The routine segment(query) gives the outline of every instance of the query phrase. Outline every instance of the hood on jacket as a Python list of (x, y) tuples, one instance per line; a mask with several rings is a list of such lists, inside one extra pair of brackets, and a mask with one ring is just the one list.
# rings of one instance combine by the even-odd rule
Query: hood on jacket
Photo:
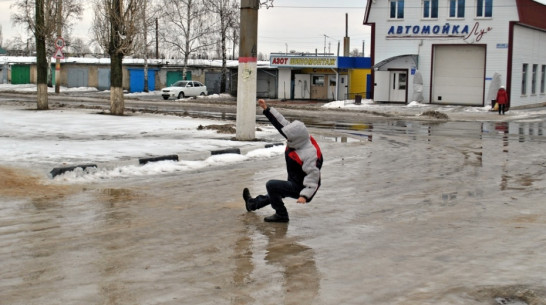
[(300, 149), (301, 148), (310, 141), (310, 137), (307, 129), (304, 123), (300, 121), (295, 120), (282, 128), (282, 131), (285, 135), (287, 139), (288, 143), (288, 147), (296, 149)]

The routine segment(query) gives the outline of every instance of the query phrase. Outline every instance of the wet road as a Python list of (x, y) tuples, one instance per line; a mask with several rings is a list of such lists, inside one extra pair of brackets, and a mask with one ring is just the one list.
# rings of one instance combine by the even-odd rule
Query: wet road
[(125, 179), (87, 185), (52, 185), (29, 170), (1, 168), (4, 186), (0, 192), (0, 304), (471, 304), (546, 304), (546, 208), (544, 197), (546, 190), (546, 148), (544, 119), (521, 122), (455, 122), (430, 124), (394, 121), (353, 124), (319, 122), (329, 128), (312, 129), (325, 154), (322, 186), (312, 203), (303, 206), (287, 199), (291, 221), (288, 225), (264, 223), (262, 219), (273, 211), (268, 208), (247, 214), (241, 199), (242, 188), (249, 187), (254, 195), (265, 191), (266, 180), (285, 177), (283, 157), (176, 174)]

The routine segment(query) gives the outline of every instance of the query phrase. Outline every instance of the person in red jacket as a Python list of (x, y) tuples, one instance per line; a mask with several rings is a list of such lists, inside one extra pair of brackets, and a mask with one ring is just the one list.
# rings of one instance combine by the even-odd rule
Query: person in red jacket
[(501, 86), (497, 93), (497, 96), (496, 101), (498, 105), (499, 116), (500, 114), (504, 115), (505, 113), (508, 102), (508, 96), (504, 86)]
[(275, 210), (275, 214), (264, 218), (265, 222), (288, 222), (289, 218), (287, 210), (282, 199), (288, 197), (297, 199), (297, 203), (304, 204), (310, 202), (321, 185), (321, 169), (323, 162), (323, 158), (321, 150), (314, 138), (310, 136), (306, 127), (303, 123), (297, 120), (290, 122), (286, 119), (274, 107), (268, 107), (264, 99), (258, 100), (259, 106), (263, 109), (263, 113), (278, 131), (283, 136), (287, 139), (287, 146), (285, 152), (285, 158), (288, 177), (287, 180), (269, 180), (266, 185), (267, 195), (260, 195), (254, 198), (251, 196), (248, 188), (243, 189), (243, 197), (247, 211), (254, 211), (269, 205)]

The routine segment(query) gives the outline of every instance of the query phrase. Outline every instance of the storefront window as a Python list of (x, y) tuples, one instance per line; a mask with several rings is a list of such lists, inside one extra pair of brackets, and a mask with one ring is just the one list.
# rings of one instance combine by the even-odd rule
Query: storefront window
[(438, 0), (424, 0), (423, 3), (423, 18), (430, 19), (428, 18), (435, 19), (433, 18), (438, 18)]
[(450, 0), (449, 3), (449, 17), (452, 18), (464, 18), (465, 14), (465, 0)]
[(316, 86), (324, 86), (324, 82), (325, 78), (324, 76), (313, 76), (313, 85)]
[(521, 91), (521, 95), (527, 95), (527, 78), (528, 68), (528, 64), (523, 64), (522, 69), (522, 81), (521, 86), (522, 84)]
[(492, 5), (493, 0), (477, 0), (477, 12), (476, 16), (479, 17), (492, 17), (492, 13), (493, 3)]
[(404, 0), (390, 0), (390, 18), (393, 19), (403, 19), (404, 17)]

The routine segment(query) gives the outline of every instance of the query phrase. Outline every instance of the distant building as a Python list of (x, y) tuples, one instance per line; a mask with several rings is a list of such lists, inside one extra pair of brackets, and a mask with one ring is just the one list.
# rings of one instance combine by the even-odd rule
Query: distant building
[(509, 94), (511, 106), (525, 106), (546, 103), (546, 6), (531, 0), (388, 0), (384, 1), (370, 0), (367, 5), (363, 24), (371, 26), (371, 54), (374, 80), (373, 97), (374, 101), (405, 103), (416, 101), (425, 103), (481, 106), (490, 104), (500, 86), (505, 85)]
[(355, 99), (356, 94), (366, 98), (371, 86), (371, 78), (367, 76), (371, 74), (370, 58), (356, 57), (320, 56), (304, 55), (290, 54), (270, 54), (270, 66), (278, 69), (278, 91), (277, 95), (279, 99), (328, 100), (336, 100)]

